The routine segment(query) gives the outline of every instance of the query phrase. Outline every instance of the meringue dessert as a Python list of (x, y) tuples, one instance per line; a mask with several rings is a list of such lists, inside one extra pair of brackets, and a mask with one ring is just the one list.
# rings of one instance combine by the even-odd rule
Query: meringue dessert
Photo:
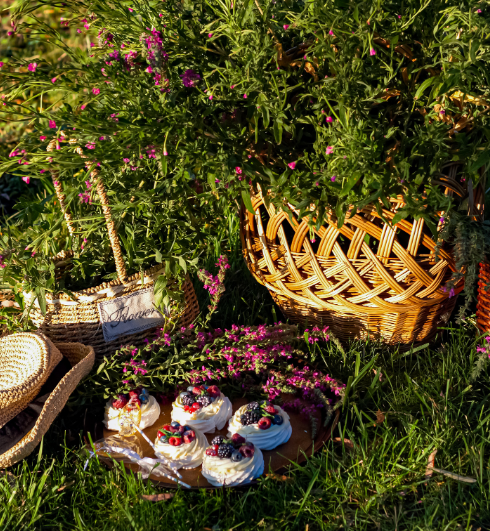
[(171, 418), (180, 424), (189, 426), (203, 433), (213, 433), (216, 429), (221, 430), (232, 415), (232, 405), (229, 399), (223, 395), (217, 386), (192, 386), (188, 387), (187, 391), (181, 393), (172, 406)]
[(144, 429), (153, 425), (158, 419), (160, 415), (160, 406), (154, 397), (150, 395), (146, 389), (130, 391), (129, 395), (119, 394), (116, 398), (109, 400), (106, 404), (104, 416), (104, 424), (108, 430), (120, 431), (120, 414), (126, 406), (131, 407), (140, 407), (141, 419), (138, 428)]
[(260, 476), (264, 470), (264, 459), (261, 451), (250, 442), (246, 442), (244, 438), (238, 434), (234, 434), (230, 439), (225, 439), (221, 436), (215, 437), (212, 441), (212, 445), (206, 449), (202, 467), (202, 475), (214, 486), (224, 486), (231, 487), (249, 483)]
[(158, 457), (166, 459), (177, 469), (182, 468), (188, 469), (198, 467), (202, 462), (205, 450), (208, 445), (206, 437), (200, 432), (191, 428), (190, 426), (183, 426), (174, 421), (169, 424), (165, 425), (158, 431), (155, 443), (155, 452)]
[(265, 450), (271, 450), (288, 441), (291, 436), (292, 432), (289, 415), (279, 406), (274, 406), (268, 402), (264, 400), (259, 402), (255, 401), (243, 406), (236, 411), (229, 423), (227, 436), (230, 437), (232, 433), (237, 433), (244, 437), (248, 442), (252, 442), (256, 447)]

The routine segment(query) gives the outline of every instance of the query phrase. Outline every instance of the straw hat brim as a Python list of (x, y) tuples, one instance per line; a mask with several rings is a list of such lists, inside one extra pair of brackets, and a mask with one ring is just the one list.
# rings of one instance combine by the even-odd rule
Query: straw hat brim
[(94, 349), (90, 346), (86, 346), (80, 343), (58, 343), (54, 346), (66, 357), (72, 366), (72, 369), (61, 379), (44, 404), (43, 408), (34, 426), (16, 445), (0, 456), (0, 468), (5, 468), (11, 466), (31, 454), (65, 405), (70, 395), (75, 389), (83, 377), (88, 375), (93, 366), (95, 358)]

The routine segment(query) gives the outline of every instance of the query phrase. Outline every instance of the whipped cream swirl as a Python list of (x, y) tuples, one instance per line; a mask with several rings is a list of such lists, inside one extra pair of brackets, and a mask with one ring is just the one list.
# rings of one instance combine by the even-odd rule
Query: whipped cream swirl
[[(160, 406), (154, 397), (150, 395), (147, 404), (141, 404), (141, 421), (138, 427), (142, 430), (154, 424), (158, 419), (160, 415)], [(120, 431), (119, 416), (122, 409), (116, 409), (112, 407), (112, 400), (109, 400), (106, 404), (104, 418), (104, 424), (108, 430)]]
[(231, 487), (248, 483), (262, 475), (264, 468), (264, 461), (262, 452), (256, 446), (254, 456), (250, 458), (243, 458), (241, 461), (235, 462), (230, 459), (213, 456), (204, 455), (202, 467), (202, 475), (214, 486), (226, 486)]
[(173, 446), (167, 443), (162, 443), (158, 437), (155, 439), (155, 452), (158, 457), (162, 457), (170, 461), (172, 465), (177, 469), (182, 468), (188, 469), (191, 468), (195, 468), (202, 464), (204, 453), (208, 443), (206, 438), (202, 433), (195, 429), (193, 429), (196, 437), (191, 443), (184, 443), (179, 446)]
[(183, 425), (189, 426), (194, 429), (196, 429), (202, 433), (213, 433), (217, 427), (218, 430), (223, 429), (227, 421), (232, 415), (232, 406), (230, 400), (221, 393), (219, 397), (212, 403), (208, 406), (202, 408), (196, 412), (184, 411), (184, 405), (180, 396), (176, 400), (172, 405), (171, 419)]
[(292, 433), (292, 429), (289, 415), (283, 409), (276, 405), (274, 407), (283, 418), (283, 422), (281, 425), (273, 424), (267, 429), (263, 430), (258, 427), (258, 424), (243, 425), (240, 421), (240, 416), (247, 411), (247, 405), (244, 405), (236, 411), (229, 423), (227, 437), (231, 437), (232, 434), (237, 433), (246, 439), (247, 442), (252, 442), (256, 448), (264, 450), (271, 450), (288, 441)]

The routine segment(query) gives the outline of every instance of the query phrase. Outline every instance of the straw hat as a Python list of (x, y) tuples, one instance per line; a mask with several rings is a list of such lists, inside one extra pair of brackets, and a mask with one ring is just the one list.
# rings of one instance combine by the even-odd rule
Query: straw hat
[(95, 357), (93, 348), (79, 343), (59, 343), (55, 345), (40, 332), (14, 334), (0, 339), (0, 429), (28, 406), (36, 397), (53, 370), (65, 357), (72, 368), (63, 377), (49, 394), (33, 427), (20, 441), (0, 456), (0, 468), (8, 467), (29, 455), (39, 443), (81, 379), (89, 373), (93, 365)]

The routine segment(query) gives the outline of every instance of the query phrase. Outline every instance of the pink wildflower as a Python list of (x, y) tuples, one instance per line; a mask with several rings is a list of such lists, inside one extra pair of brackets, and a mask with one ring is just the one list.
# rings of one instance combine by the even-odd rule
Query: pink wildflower
[(81, 108), (82, 111), (86, 108), (87, 104), (83, 104), (82, 103)]
[(28, 70), (31, 72), (35, 72), (37, 67), (37, 63), (30, 63), (28, 66)]
[(371, 56), (375, 56), (376, 54), (376, 50), (373, 48), (370, 49), (370, 54)]
[(295, 170), (296, 166), (296, 162), (293, 161), (293, 162), (288, 163), (288, 167), (292, 170)]
[(41, 142), (42, 141), (46, 140), (47, 137), (43, 135), (42, 134), (39, 138)]
[(283, 25), (283, 28), (286, 32), (290, 26), (288, 25)]
[(333, 153), (334, 149), (334, 147), (332, 146), (327, 146), (326, 150), (326, 154), (329, 155)]
[(30, 177), (26, 176), (22, 177), (22, 180), (27, 184), (31, 183), (30, 182)]
[(333, 122), (333, 118), (331, 116), (327, 116), (326, 121), (326, 122), (331, 123)]
[(98, 95), (100, 93), (100, 89), (98, 88), (94, 88), (93, 87), (92, 92), (94, 95)]
[(54, 129), (56, 128), (56, 122), (53, 120), (49, 120), (49, 128)]

